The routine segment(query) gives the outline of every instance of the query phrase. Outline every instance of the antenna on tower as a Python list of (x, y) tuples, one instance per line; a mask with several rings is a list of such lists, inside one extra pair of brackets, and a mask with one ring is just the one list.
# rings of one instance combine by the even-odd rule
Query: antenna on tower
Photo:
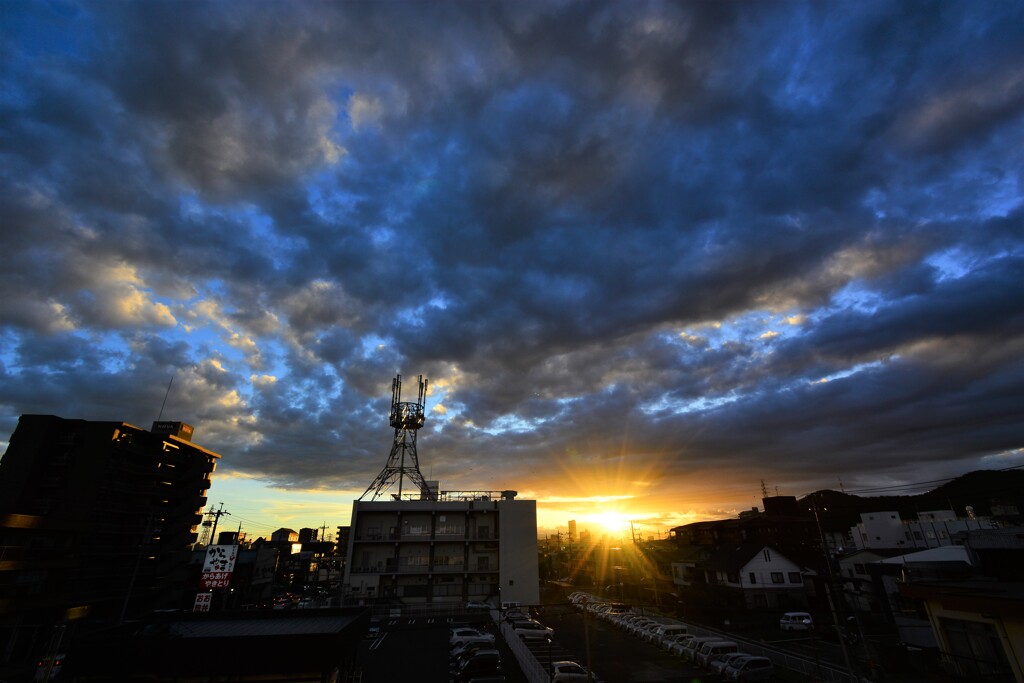
[(760, 480), (762, 496), (763, 498), (768, 497), (768, 492), (764, 478)]
[(158, 415), (157, 422), (161, 421), (163, 411), (173, 383), (174, 375), (173, 373), (170, 380)]
[(402, 497), (404, 480), (406, 477), (419, 488), (421, 500), (437, 500), (437, 490), (428, 486), (420, 471), (416, 445), (417, 433), (425, 421), (424, 409), (428, 383), (421, 374), (418, 378), (418, 392), (416, 402), (403, 402), (401, 392), (402, 383), (400, 374), (393, 379), (391, 408), (389, 419), (394, 431), (393, 443), (387, 464), (359, 498), (360, 501), (373, 490), (372, 500), (376, 500), (398, 481), (398, 494), (391, 494), (399, 501)]

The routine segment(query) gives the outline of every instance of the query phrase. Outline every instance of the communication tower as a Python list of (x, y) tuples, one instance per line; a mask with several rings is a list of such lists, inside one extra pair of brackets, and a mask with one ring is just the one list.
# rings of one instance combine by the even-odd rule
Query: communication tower
[(421, 374), (418, 378), (418, 393), (416, 402), (403, 402), (401, 394), (401, 375), (397, 375), (393, 381), (390, 423), (394, 430), (394, 439), (388, 460), (384, 468), (358, 499), (361, 500), (373, 491), (372, 501), (381, 496), (398, 481), (398, 494), (392, 494), (396, 500), (400, 500), (403, 492), (404, 479), (408, 478), (419, 490), (421, 500), (437, 500), (437, 490), (426, 482), (420, 472), (416, 444), (418, 430), (423, 426), (425, 420), (424, 409), (428, 382)]

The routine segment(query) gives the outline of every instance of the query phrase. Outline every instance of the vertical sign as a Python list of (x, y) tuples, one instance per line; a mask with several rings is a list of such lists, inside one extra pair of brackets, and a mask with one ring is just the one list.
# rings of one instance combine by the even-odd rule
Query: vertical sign
[(235, 545), (212, 545), (207, 548), (200, 585), (204, 589), (229, 587), (237, 555), (239, 546)]
[(212, 593), (197, 593), (193, 610), (195, 612), (209, 612), (212, 601)]

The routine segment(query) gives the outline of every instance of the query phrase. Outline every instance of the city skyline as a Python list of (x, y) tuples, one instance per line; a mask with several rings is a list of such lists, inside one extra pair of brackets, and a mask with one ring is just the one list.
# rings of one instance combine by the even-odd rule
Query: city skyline
[(823, 488), (869, 491), (1024, 465), (1024, 181), (1024, 8), (1010, 4), (857, 4), (490, 2), (385, 3), (225, 2), (79, 3), (56, 1), (3, 4), (0, 115), (0, 451), (23, 413), (128, 422), (145, 429), (158, 417), (194, 425), (196, 443), (221, 454), (207, 506), (226, 505), (220, 528), (337, 527), (387, 460), (389, 387), (395, 374), (431, 380), (419, 449), (422, 473), (446, 490), (515, 490), (537, 502), (540, 528), (640, 525), (649, 533), (694, 521), (730, 517), (759, 504), (763, 490), (798, 497)]

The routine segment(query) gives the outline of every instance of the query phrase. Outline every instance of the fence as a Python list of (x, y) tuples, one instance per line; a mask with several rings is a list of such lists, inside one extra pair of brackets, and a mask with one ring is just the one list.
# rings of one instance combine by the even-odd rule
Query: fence
[(516, 659), (524, 675), (529, 683), (546, 683), (550, 681), (550, 675), (543, 665), (538, 661), (525, 643), (515, 632), (510, 624), (501, 620), (499, 611), (492, 611), (492, 616), (498, 624), (503, 637)]

